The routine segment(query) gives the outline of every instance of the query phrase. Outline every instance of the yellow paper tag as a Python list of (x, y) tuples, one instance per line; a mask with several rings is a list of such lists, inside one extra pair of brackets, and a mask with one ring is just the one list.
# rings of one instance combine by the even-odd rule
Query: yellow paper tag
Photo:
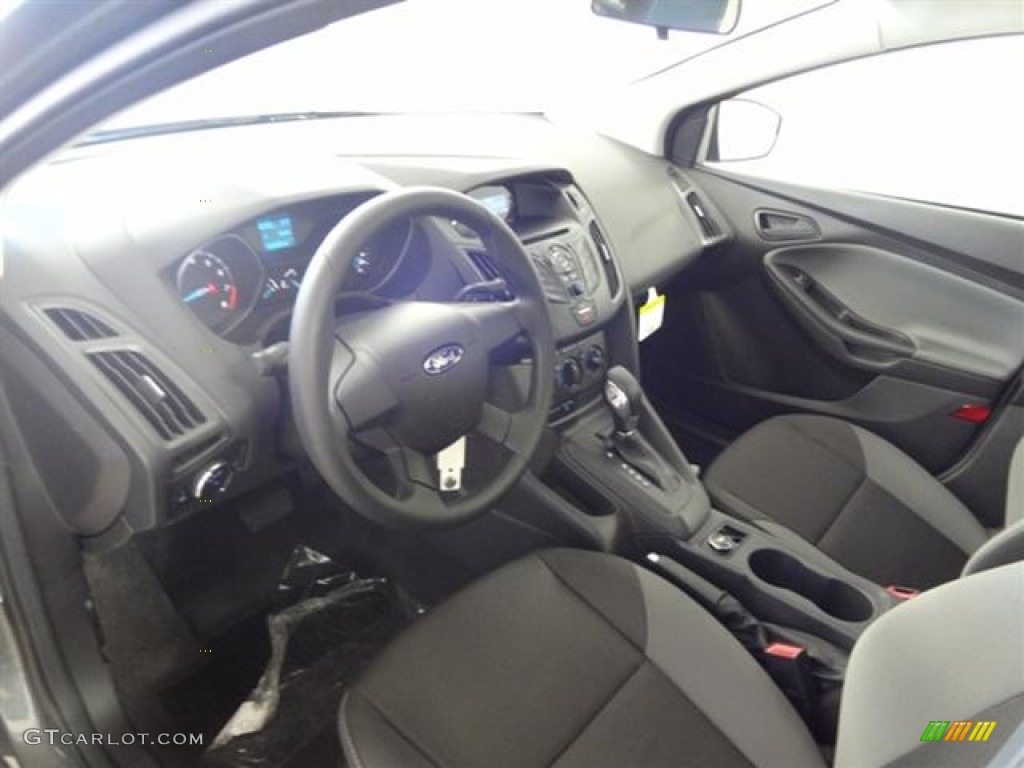
[(639, 308), (638, 327), (638, 340), (643, 341), (661, 328), (664, 318), (666, 296), (659, 295), (655, 287), (651, 287), (648, 292), (647, 301)]

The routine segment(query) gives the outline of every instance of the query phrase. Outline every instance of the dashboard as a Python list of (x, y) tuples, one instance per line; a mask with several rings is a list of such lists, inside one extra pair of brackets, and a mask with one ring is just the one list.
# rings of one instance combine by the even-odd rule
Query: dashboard
[[(331, 229), (376, 192), (359, 193), (310, 200), (266, 211), (196, 246), (166, 268), (165, 280), (172, 285), (181, 304), (215, 334), (239, 343), (269, 343), (286, 338), (286, 323), (312, 257)], [(511, 226), (520, 235), (545, 290), (558, 339), (569, 340), (611, 313), (610, 303), (622, 298), (622, 278), (614, 263), (609, 244), (585, 196), (565, 172), (551, 171), (471, 188), (465, 193)], [(460, 221), (435, 218), (396, 222), (367, 241), (350, 261), (339, 291), (339, 299), (369, 295), (389, 301), (408, 297), (431, 300), (453, 300), (470, 285), (502, 280), (502, 267), (488, 255), (478, 234)], [(437, 259), (455, 268), (446, 280)]]
[[(5, 386), (19, 398), (20, 426), (46, 485), (70, 490), (52, 503), (69, 528), (86, 536), (107, 529), (119, 515), (138, 531), (207, 509), (207, 485), (230, 482), (224, 500), (268, 482), (295, 465), (282, 369), (294, 301), (310, 261), (328, 233), (356, 207), (389, 189), (431, 184), (465, 192), (507, 222), (520, 239), (544, 288), (557, 351), (551, 423), (555, 429), (598, 398), (605, 369), (616, 362), (635, 365), (636, 345), (631, 300), (696, 260), (706, 245), (699, 221), (683, 206), (678, 173), (661, 160), (591, 133), (569, 131), (532, 116), (384, 116), (371, 118), (229, 129), (133, 140), (72, 151), (18, 181), (2, 204), (4, 321), (0, 341), (12, 363)], [(487, 300), (501, 299), (502, 266), (464, 223), (435, 217), (396, 222), (370, 239), (350, 262), (338, 296), (339, 313), (351, 302)]]

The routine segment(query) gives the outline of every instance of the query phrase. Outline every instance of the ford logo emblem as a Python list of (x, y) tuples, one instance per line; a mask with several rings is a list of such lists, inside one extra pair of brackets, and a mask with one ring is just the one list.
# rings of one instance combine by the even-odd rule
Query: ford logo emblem
[(424, 360), (423, 365), (423, 369), (427, 374), (432, 376), (444, 373), (452, 368), (460, 362), (464, 355), (464, 351), (463, 347), (457, 344), (447, 344), (431, 352)]

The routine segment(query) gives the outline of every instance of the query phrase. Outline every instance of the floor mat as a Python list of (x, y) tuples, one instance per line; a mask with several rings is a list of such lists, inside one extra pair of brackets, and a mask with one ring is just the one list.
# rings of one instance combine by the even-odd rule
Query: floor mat
[(270, 655), (270, 644), (264, 614), (256, 614), (237, 624), (228, 631), (205, 642), (203, 652), (206, 662), (159, 693), (159, 700), (165, 711), (175, 718), (179, 731), (204, 734), (204, 743), (210, 744), (222, 725), (227, 721), (257, 683)]

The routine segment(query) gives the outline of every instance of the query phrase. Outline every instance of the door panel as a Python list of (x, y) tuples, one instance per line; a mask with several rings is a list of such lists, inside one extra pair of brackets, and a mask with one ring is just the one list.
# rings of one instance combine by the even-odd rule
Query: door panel
[(928, 380), (927, 368), (935, 368), (938, 379), (944, 370), (1005, 382), (1013, 374), (1024, 355), (1024, 304), (996, 291), (932, 267), (905, 259), (896, 253), (854, 244), (824, 244), (776, 249), (765, 255), (764, 266), (786, 308), (841, 362), (874, 370), (889, 370), (895, 375)]
[[(1017, 220), (868, 195), (817, 190), (696, 170), (686, 174), (733, 229), (730, 241), (703, 255), (697, 266), (670, 285), (665, 330), (641, 344), (646, 385), (670, 421), (720, 445), (763, 419), (784, 412), (811, 412), (837, 416), (862, 425), (896, 443), (936, 474), (956, 465), (980, 432), (979, 426), (949, 416), (964, 404), (995, 405), (1024, 359), (1024, 253), (1008, 254), (1013, 232), (1024, 237), (1024, 226)], [(1002, 461), (989, 449), (985, 462)]]

